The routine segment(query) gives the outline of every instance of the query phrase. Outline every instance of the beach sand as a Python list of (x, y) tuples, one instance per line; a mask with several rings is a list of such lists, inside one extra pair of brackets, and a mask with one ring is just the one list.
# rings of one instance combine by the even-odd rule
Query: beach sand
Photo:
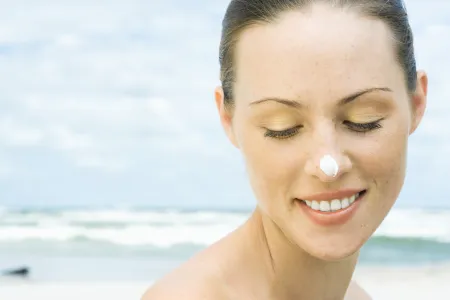
[[(417, 267), (361, 267), (357, 269), (354, 277), (372, 296), (374, 300), (404, 300), (425, 300), (429, 299), (438, 300), (450, 300), (450, 266)], [(0, 300), (30, 300), (35, 299), (58, 300), (63, 299), (67, 300), (92, 299), (124, 300), (139, 299), (148, 287), (148, 283), (139, 282), (133, 283), (119, 283), (115, 282), (95, 283), (45, 283), (21, 281), (3, 280), (0, 284)]]
[(372, 296), (374, 300), (426, 300), (430, 299), (437, 300), (450, 300), (450, 265), (441, 265), (439, 266), (417, 267), (361, 267), (357, 269), (354, 275), (354, 279)]
[(139, 300), (149, 286), (149, 283), (122, 283), (118, 282), (90, 283), (82, 283), (78, 282), (70, 283), (59, 283), (17, 282), (10, 281), (0, 283), (0, 300), (49, 300), (99, 300), (130, 300), (135, 299)]

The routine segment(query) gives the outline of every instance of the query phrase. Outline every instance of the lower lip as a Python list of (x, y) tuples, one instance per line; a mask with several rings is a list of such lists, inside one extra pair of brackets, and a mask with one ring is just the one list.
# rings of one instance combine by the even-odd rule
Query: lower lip
[(347, 208), (332, 212), (325, 212), (314, 210), (308, 206), (307, 206), (305, 202), (300, 200), (296, 200), (300, 207), (307, 216), (315, 223), (319, 225), (324, 226), (341, 225), (349, 221), (355, 213), (359, 206), (361, 202), (367, 193), (367, 192), (357, 198), (350, 206), (347, 207)]

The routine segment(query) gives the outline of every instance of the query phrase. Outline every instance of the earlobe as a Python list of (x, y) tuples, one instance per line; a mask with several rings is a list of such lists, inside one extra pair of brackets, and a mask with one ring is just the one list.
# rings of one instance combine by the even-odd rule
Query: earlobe
[(418, 127), (424, 115), (426, 108), (427, 103), (428, 85), (428, 78), (426, 73), (420, 70), (417, 74), (417, 85), (416, 90), (412, 97), (412, 121), (411, 125), (410, 134), (414, 133)]
[(222, 87), (217, 87), (215, 90), (215, 97), (216, 107), (217, 107), (220, 118), (221, 124), (227, 136), (230, 141), (235, 147), (239, 148), (236, 139), (233, 129), (232, 118), (232, 113), (229, 108), (226, 107), (223, 89)]

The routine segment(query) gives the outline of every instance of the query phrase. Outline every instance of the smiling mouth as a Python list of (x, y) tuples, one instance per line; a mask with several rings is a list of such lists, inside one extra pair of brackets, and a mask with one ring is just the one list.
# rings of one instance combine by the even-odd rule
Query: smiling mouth
[(310, 208), (315, 211), (327, 213), (330, 213), (342, 211), (350, 207), (361, 198), (366, 194), (367, 190), (363, 190), (352, 195), (351, 196), (339, 199), (327, 200), (304, 200), (298, 199), (299, 201), (304, 203)]

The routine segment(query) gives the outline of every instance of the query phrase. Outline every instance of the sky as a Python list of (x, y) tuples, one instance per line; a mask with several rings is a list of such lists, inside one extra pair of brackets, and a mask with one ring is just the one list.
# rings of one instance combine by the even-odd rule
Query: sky
[[(242, 158), (239, 152), (229, 144), (219, 123), (212, 91), (219, 83), (218, 47), (222, 20), (228, 0), (128, 0), (66, 1), (44, 0), (16, 0), (3, 3), (0, 17), (0, 206), (158, 206), (244, 208), (254, 206), (254, 198), (248, 183)], [(414, 33), (418, 67), (429, 73), (429, 95), (426, 115), (418, 131), (411, 137), (406, 183), (396, 205), (412, 207), (450, 207), (450, 186), (447, 182), (450, 172), (450, 128), (449, 123), (450, 109), (450, 1), (436, 0), (408, 0), (407, 5)]]

